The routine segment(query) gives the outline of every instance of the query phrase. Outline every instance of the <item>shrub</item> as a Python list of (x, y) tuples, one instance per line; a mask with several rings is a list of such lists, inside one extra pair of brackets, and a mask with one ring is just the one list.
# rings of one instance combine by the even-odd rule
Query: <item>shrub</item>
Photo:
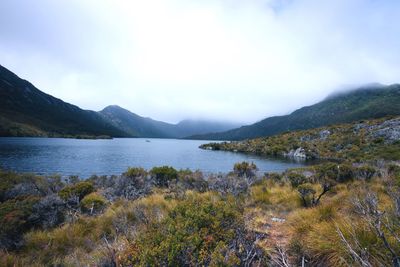
[(253, 162), (251, 163), (243, 161), (244, 162), (234, 164), (234, 173), (240, 177), (252, 177), (256, 176), (257, 167)]
[(317, 178), (320, 179), (327, 179), (334, 180), (338, 182), (346, 182), (352, 180), (354, 176), (355, 169), (349, 164), (345, 163), (341, 164), (331, 163), (325, 163), (327, 164), (323, 164), (316, 166), (316, 170)]
[(189, 170), (181, 170), (179, 171), (178, 182), (178, 186), (182, 188), (184, 190), (195, 190), (201, 192), (205, 192), (208, 188), (208, 184), (206, 180), (204, 178), (202, 172), (198, 171), (193, 172)]
[(6, 249), (11, 248), (17, 248), (22, 245), (21, 240), (22, 234), (34, 226), (34, 222), (29, 218), (32, 213), (33, 207), (41, 198), (33, 196), (28, 197), (20, 197), (15, 199), (9, 200), (0, 204), (0, 248)]
[(48, 229), (56, 226), (60, 224), (64, 221), (64, 212), (66, 207), (64, 201), (61, 200), (57, 194), (51, 194), (39, 200), (33, 207), (32, 213), (29, 218), (34, 221), (43, 228)]
[(282, 175), (278, 173), (267, 173), (265, 174), (266, 178), (270, 179), (275, 182), (278, 182), (282, 180)]
[(80, 182), (79, 176), (75, 175), (70, 175), (66, 180), (68, 184), (75, 184), (79, 182)]
[(388, 174), (395, 177), (400, 177), (400, 166), (395, 164), (390, 164), (388, 167)]
[(375, 175), (376, 171), (376, 169), (371, 166), (367, 165), (362, 165), (364, 166), (361, 166), (356, 169), (357, 177), (361, 178), (362, 179), (369, 180)]
[(227, 194), (232, 194), (236, 196), (247, 192), (252, 182), (246, 177), (239, 177), (229, 174), (231, 175), (224, 175), (210, 176), (207, 181), (208, 183), (209, 189), (216, 191), (224, 195)]
[(297, 187), (302, 184), (306, 183), (308, 181), (306, 177), (302, 174), (301, 174), (294, 172), (289, 172), (286, 176), (290, 183), (293, 187)]
[(31, 174), (19, 174), (12, 172), (6, 172), (0, 170), (0, 201), (5, 201), (12, 198), (35, 195), (36, 196), (43, 196), (49, 193), (54, 192), (60, 189), (63, 185), (60, 178), (57, 176), (44, 177)]
[(135, 167), (131, 167), (122, 175), (124, 175), (131, 178), (137, 177), (144, 176), (147, 174), (145, 170), (142, 168)]
[(170, 181), (175, 180), (178, 178), (178, 172), (173, 167), (167, 166), (164, 166), (160, 167), (155, 167), (151, 170), (151, 174), (154, 179), (155, 179), (156, 185), (160, 186), (161, 187), (167, 187)]
[[(213, 255), (215, 261), (213, 265), (222, 261), (241, 263), (236, 265), (242, 265), (246, 262), (245, 255), (249, 252), (249, 248), (254, 248), (254, 239), (250, 238), (251, 235), (245, 233), (244, 226), (241, 215), (242, 208), (236, 202), (234, 198), (230, 197), (223, 199), (216, 194), (210, 193), (203, 194), (189, 194), (187, 198), (176, 206), (161, 223), (152, 225), (144, 232), (142, 232), (136, 241), (129, 254), (122, 259), (123, 265), (135, 266), (206, 266), (210, 264)], [(260, 254), (256, 253), (254, 262), (257, 260)], [(258, 250), (253, 250), (255, 254)], [(245, 238), (249, 238), (247, 242)]]
[(67, 200), (71, 198), (77, 197), (80, 201), (87, 195), (93, 192), (94, 190), (93, 184), (89, 182), (83, 181), (84, 182), (79, 182), (75, 184), (64, 187), (63, 189), (59, 191), (59, 195), (63, 200)]
[(106, 199), (100, 194), (99, 194), (95, 192), (87, 195), (83, 198), (80, 204), (83, 211), (86, 212), (90, 212), (90, 214), (101, 212), (105, 207), (107, 203)]
[(335, 180), (338, 182), (346, 182), (352, 180), (354, 176), (354, 168), (349, 164), (341, 164), (337, 166), (337, 175)]
[(122, 197), (128, 199), (135, 199), (141, 196), (145, 195), (150, 192), (151, 187), (151, 183), (147, 180), (146, 176), (130, 176), (123, 175), (114, 177), (111, 182), (108, 186), (104, 188), (104, 194), (107, 198), (112, 200), (116, 197)]

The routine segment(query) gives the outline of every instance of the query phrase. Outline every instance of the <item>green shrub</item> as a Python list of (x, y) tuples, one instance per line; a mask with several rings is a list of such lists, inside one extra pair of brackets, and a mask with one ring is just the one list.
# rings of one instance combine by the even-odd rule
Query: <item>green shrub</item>
[(308, 181), (306, 177), (302, 174), (294, 172), (289, 172), (286, 176), (292, 186), (293, 187), (297, 187), (302, 184), (306, 183)]
[(164, 166), (160, 167), (155, 167), (151, 170), (151, 174), (155, 181), (158, 186), (164, 187), (168, 186), (169, 182), (178, 178), (178, 171), (173, 168), (174, 167), (167, 166)]
[(145, 170), (143, 168), (137, 167), (129, 167), (127, 171), (123, 174), (126, 176), (132, 178), (143, 176), (145, 176), (147, 174)]
[(64, 187), (58, 194), (63, 200), (67, 200), (71, 198), (72, 197), (78, 197), (79, 201), (80, 201), (87, 195), (95, 191), (92, 183), (84, 181), (83, 182), (79, 182), (75, 184)]
[(9, 248), (14, 248), (18, 246), (21, 236), (25, 232), (34, 226), (34, 222), (30, 220), (29, 216), (32, 214), (33, 206), (41, 199), (38, 197), (31, 196), (27, 197), (19, 197), (15, 199), (9, 200), (0, 204), (0, 248), (6, 249)]
[(316, 166), (317, 178), (321, 180), (322, 179), (326, 179), (333, 180), (339, 182), (346, 182), (352, 180), (356, 171), (354, 167), (351, 166), (351, 164), (343, 163), (344, 164), (329, 163), (325, 163), (327, 164), (323, 164)]
[[(198, 194), (190, 194), (187, 199), (179, 203), (160, 224), (156, 224), (149, 227), (147, 231), (141, 234), (135, 244), (136, 248), (124, 260), (130, 263), (126, 265), (171, 266), (205, 266), (209, 264), (211, 260), (211, 255), (216, 255), (221, 253), (221, 249), (226, 247), (230, 241), (235, 237), (235, 230), (240, 228), (241, 218), (240, 208), (231, 196), (226, 199), (222, 199), (216, 194), (206, 193), (202, 195)], [(236, 259), (233, 255), (231, 260)]]
[[(57, 181), (57, 176), (49, 177), (45, 177), (39, 176), (32, 174), (20, 174), (9, 171), (4, 171), (0, 170), (0, 201), (5, 201), (12, 198), (19, 196), (40, 195), (46, 194), (50, 191), (55, 191), (59, 186), (63, 186), (60, 180)], [(12, 189), (19, 184), (25, 184), (20, 189), (14, 190), (12, 194), (9, 194)]]
[(85, 212), (96, 213), (102, 211), (105, 207), (107, 203), (107, 201), (102, 195), (95, 192), (87, 195), (83, 198), (80, 204), (83, 211)]
[(256, 175), (257, 167), (253, 162), (251, 163), (243, 161), (244, 162), (234, 164), (234, 173), (240, 177), (253, 177)]

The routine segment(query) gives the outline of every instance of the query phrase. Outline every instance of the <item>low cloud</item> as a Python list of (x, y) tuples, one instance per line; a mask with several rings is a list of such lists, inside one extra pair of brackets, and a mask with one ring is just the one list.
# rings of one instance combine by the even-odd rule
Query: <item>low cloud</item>
[(315, 0), (225, 1), (150, 0), (146, 1), (111, 0), (97, 1), (3, 0), (0, 4), (0, 52), (1, 64), (34, 83), (39, 89), (85, 108), (98, 110), (109, 104), (118, 104), (138, 114), (173, 122), (188, 118), (206, 118), (241, 121), (250, 123), (267, 116), (283, 114), (302, 106), (314, 103), (338, 88), (375, 82), (388, 84), (398, 82), (400, 71), (400, 29), (398, 25), (399, 1), (351, 0), (319, 1)]

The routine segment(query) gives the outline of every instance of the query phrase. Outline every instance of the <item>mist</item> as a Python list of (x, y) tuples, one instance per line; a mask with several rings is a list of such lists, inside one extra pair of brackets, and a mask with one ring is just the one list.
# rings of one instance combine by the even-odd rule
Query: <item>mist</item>
[(101, 110), (107, 105), (116, 104), (140, 115), (174, 123), (184, 119), (210, 119), (251, 123), (269, 116), (286, 114), (301, 106), (313, 104), (335, 91), (371, 83), (391, 84), (399, 81), (400, 67), (400, 27), (398, 27), (399, 1), (351, 0), (320, 1), (314, 0), (187, 1), (180, 0), (118, 1), (40, 0), (36, 1), (4, 0), (0, 2), (0, 64), (36, 85), (40, 90), (86, 109)]

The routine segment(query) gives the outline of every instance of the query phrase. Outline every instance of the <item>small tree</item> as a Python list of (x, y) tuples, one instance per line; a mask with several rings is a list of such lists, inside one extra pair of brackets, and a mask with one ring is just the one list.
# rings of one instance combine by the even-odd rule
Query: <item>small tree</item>
[(320, 202), (321, 197), (331, 190), (335, 184), (329, 181), (324, 181), (320, 183), (321, 188), (321, 192), (317, 195), (317, 191), (315, 190), (311, 184), (307, 183), (299, 185), (297, 189), (303, 202), (304, 207), (312, 207), (317, 206)]
[(303, 206), (306, 207), (310, 207), (308, 206), (312, 205), (313, 201), (315, 198), (315, 196), (316, 192), (311, 184), (307, 183), (306, 184), (302, 184), (298, 186), (297, 191), (298, 191), (303, 202)]

